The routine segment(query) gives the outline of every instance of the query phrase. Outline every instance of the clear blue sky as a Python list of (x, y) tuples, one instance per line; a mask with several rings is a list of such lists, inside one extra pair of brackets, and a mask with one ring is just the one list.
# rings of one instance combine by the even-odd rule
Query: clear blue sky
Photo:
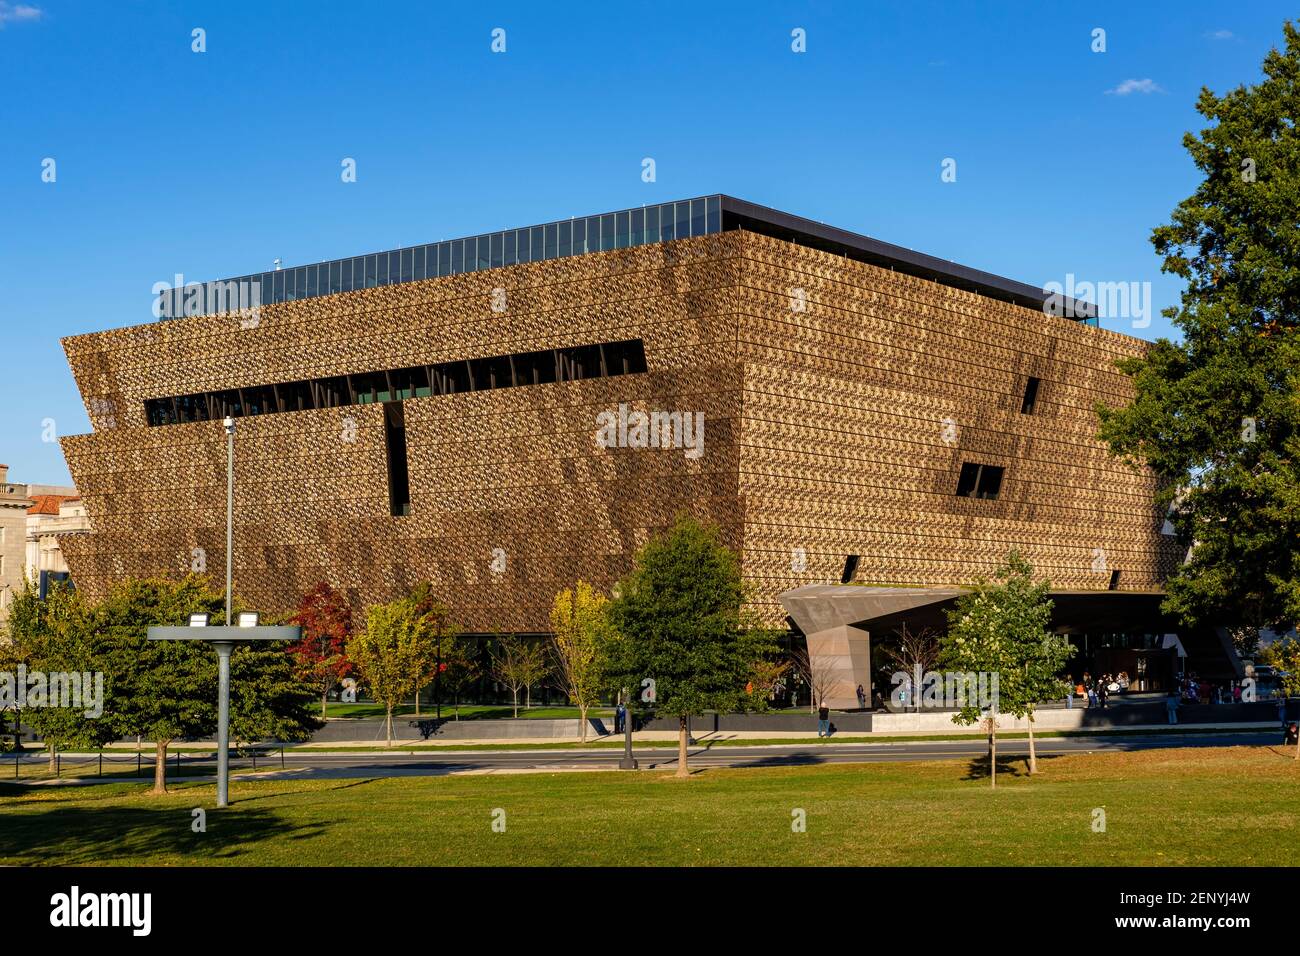
[[(1082, 280), (1152, 282), (1155, 312), (1175, 301), (1179, 285), (1161, 273), (1148, 234), (1197, 183), (1180, 136), (1201, 124), (1192, 106), (1201, 85), (1219, 91), (1258, 79), (1260, 61), (1293, 11), (1284, 3), (794, 3), (494, 4), (323, 2), (126, 3), (0, 0), (0, 244), (0, 342), (0, 456), (16, 481), (55, 483), (68, 480), (59, 445), (42, 442), (42, 420), (53, 418), (61, 435), (89, 430), (58, 340), (61, 336), (151, 321), (151, 286), (180, 272), (197, 281), (306, 262), (721, 191), (1038, 285), (1073, 273)], [(1158, 313), (1148, 330), (1114, 327), (1152, 338), (1170, 331)], [(340, 182), (342, 158), (357, 159), (358, 183)], [(491, 53), (491, 30), (506, 30), (506, 53)], [(957, 160), (957, 182), (941, 182), (943, 159)], [(806, 29), (807, 53), (790, 50), (794, 28)], [(658, 164), (655, 184), (640, 179), (644, 156)], [(190, 51), (195, 27), (206, 30), (207, 53)], [(44, 158), (57, 161), (57, 182), (40, 181)], [(1095, 27), (1106, 29), (1106, 53), (1090, 50)]]

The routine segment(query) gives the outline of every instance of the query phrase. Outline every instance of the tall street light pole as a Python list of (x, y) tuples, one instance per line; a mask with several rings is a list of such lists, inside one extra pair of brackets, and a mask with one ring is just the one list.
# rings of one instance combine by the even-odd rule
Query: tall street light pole
[(233, 472), (235, 423), (233, 417), (226, 416), (223, 423), (227, 438), (227, 511), (226, 534), (226, 578), (225, 601), (225, 626), (232, 626), (232, 578), (233, 556), (233, 501), (234, 479)]
[[(233, 644), (228, 641), (216, 641), (213, 646), (218, 655), (219, 672), (218, 725), (218, 777), (216, 801), (218, 808), (225, 808), (228, 803), (228, 791), (229, 769), (228, 765), (230, 660)], [(232, 612), (233, 540), (233, 499), (234, 481), (233, 472), (235, 423), (233, 417), (226, 416), (223, 423), (227, 438), (227, 493), (225, 623), (227, 628), (233, 627)]]
[(212, 644), (218, 655), (219, 672), (218, 703), (218, 773), (216, 803), (218, 808), (227, 808), (229, 784), (229, 721), (230, 657), (235, 643), (255, 641), (294, 641), (301, 638), (302, 628), (297, 626), (259, 626), (257, 612), (241, 614), (240, 626), (232, 619), (233, 548), (233, 472), (235, 423), (232, 417), (226, 416), (223, 423), (227, 438), (227, 502), (225, 619), (222, 627), (207, 627), (208, 614), (192, 614), (189, 626), (149, 626), (147, 634), (149, 640), (200, 640)]
[(633, 755), (632, 742), (632, 712), (630, 706), (631, 701), (627, 688), (623, 688), (620, 702), (624, 709), (624, 754), (619, 765), (620, 769), (631, 770), (638, 769), (638, 762)]

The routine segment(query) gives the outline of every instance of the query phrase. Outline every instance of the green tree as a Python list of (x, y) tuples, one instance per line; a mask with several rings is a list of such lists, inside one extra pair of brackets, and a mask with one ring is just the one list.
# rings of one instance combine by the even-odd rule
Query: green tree
[(550, 615), (553, 633), (552, 650), (562, 689), (580, 712), (581, 742), (587, 742), (587, 716), (589, 709), (597, 704), (604, 687), (604, 674), (609, 636), (607, 612), (608, 599), (588, 583), (580, 580), (573, 589), (564, 589), (555, 596)]
[[(1262, 649), (1259, 654), (1260, 661), (1274, 667), (1280, 678), (1282, 692), (1287, 699), (1300, 696), (1300, 641), (1293, 637), (1287, 637)], [(1300, 736), (1298, 736), (1294, 759), (1300, 760)]]
[[(53, 689), (52, 675), (83, 675), (90, 678), (90, 688), (81, 677), (84, 708), (49, 707), (53, 700), (36, 701), (23, 712), (25, 722), (42, 737), (48, 752), (50, 772), (54, 772), (58, 750), (75, 746), (98, 747), (115, 738), (111, 724), (102, 714), (86, 713), (91, 707), (88, 695), (96, 688), (106, 696), (110, 690), (103, 683), (102, 645), (83, 600), (77, 592), (60, 583), (50, 588), (45, 599), (41, 599), (30, 580), (11, 602), (8, 623), (11, 645), (8, 652), (14, 663), (25, 665), (28, 676), (41, 673)], [(94, 679), (95, 673), (102, 675), (99, 684)]]
[(417, 690), (424, 672), (424, 659), (427, 653), (423, 638), (425, 625), (409, 596), (384, 604), (373, 605), (368, 609), (366, 628), (347, 644), (347, 654), (359, 669), (363, 680), (372, 697), (386, 707), (386, 737), (389, 747), (393, 742), (393, 710)]
[(1010, 656), (1011, 668), (1005, 675), (999, 690), (999, 710), (1027, 720), (1030, 775), (1038, 771), (1034, 733), (1035, 710), (1038, 704), (1050, 700), (1060, 700), (1072, 685), (1061, 673), (1076, 650), (1066, 637), (1053, 633), (1049, 628), (1053, 605), (1048, 596), (1051, 586), (1047, 579), (1034, 580), (1032, 566), (1013, 549), (999, 574), (1004, 582), (997, 588), (997, 600), (1004, 622), (1003, 636)]
[(1034, 709), (1039, 702), (1064, 694), (1065, 682), (1056, 676), (1074, 649), (1048, 630), (1053, 603), (1046, 597), (1051, 585), (1045, 580), (1035, 581), (1031, 565), (1013, 550), (991, 580), (982, 579), (948, 611), (948, 631), (941, 640), (938, 666), (965, 674), (986, 674), (997, 679), (997, 691), (988, 709), (983, 711), (969, 689), (964, 705), (953, 715), (954, 722), (968, 725), (984, 720), (988, 735), (991, 786), (996, 786), (996, 716), (1001, 711), (1029, 720), (1030, 773), (1037, 772), (1033, 733)]
[(306, 680), (298, 670), (285, 642), (268, 642), (236, 647), (231, 657), (230, 734), (235, 741), (252, 742), (262, 740), (295, 741), (308, 740), (323, 722), (314, 714), (318, 687), (315, 676)]
[(177, 739), (208, 736), (217, 729), (217, 659), (211, 647), (200, 641), (148, 641), (147, 628), (152, 625), (182, 625), (192, 613), (208, 612), (214, 624), (224, 623), (224, 594), (211, 588), (205, 579), (191, 575), (179, 582), (156, 579), (128, 580), (115, 587), (94, 611), (94, 626), (102, 631), (107, 645), (104, 657), (110, 691), (108, 706), (113, 729), (120, 736), (138, 736), (155, 742), (155, 773), (152, 794), (166, 793), (166, 759), (170, 743)]
[(1248, 628), (1287, 627), (1300, 619), (1300, 472), (1300, 404), (1295, 399), (1300, 382), (1300, 257), (1300, 126), (1300, 31), (1290, 22), (1284, 24), (1285, 48), (1272, 50), (1264, 59), (1262, 81), (1218, 95), (1202, 88), (1196, 108), (1210, 125), (1184, 137), (1184, 144), (1203, 179), (1193, 194), (1177, 206), (1169, 223), (1154, 230), (1152, 241), (1166, 271), (1186, 281), (1180, 304), (1165, 313), (1182, 332), (1182, 341), (1158, 340), (1145, 357), (1118, 362), (1135, 386), (1135, 399), (1125, 407), (1098, 406), (1102, 436), (1114, 453), (1136, 467), (1148, 466), (1161, 481), (1160, 500), (1189, 559), (1168, 579), (1165, 609), (1189, 623), (1220, 622)]
[(438, 676), (440, 684), (440, 692), (444, 691), (452, 696), (455, 718), (459, 720), (459, 706), (462, 694), (481, 676), (482, 670), (478, 643), (473, 639), (458, 635), (453, 635), (443, 640), (441, 650), (441, 663), (442, 669)]
[(417, 638), (420, 652), (414, 657), (416, 669), (415, 714), (420, 714), (420, 691), (431, 681), (438, 678), (443, 646), (453, 644), (456, 628), (451, 619), (451, 611), (448, 605), (436, 596), (431, 582), (420, 582), (407, 598), (419, 623)]
[(687, 777), (688, 719), (709, 710), (728, 712), (745, 709), (753, 701), (746, 687), (752, 682), (754, 662), (771, 657), (777, 649), (770, 633), (755, 627), (742, 610), (745, 598), (738, 556), (722, 543), (718, 528), (683, 516), (665, 533), (651, 539), (636, 553), (632, 572), (619, 583), (608, 612), (615, 636), (610, 645), (609, 680), (611, 688), (630, 688), (633, 702), (652, 687), (655, 711), (679, 720), (678, 776)]

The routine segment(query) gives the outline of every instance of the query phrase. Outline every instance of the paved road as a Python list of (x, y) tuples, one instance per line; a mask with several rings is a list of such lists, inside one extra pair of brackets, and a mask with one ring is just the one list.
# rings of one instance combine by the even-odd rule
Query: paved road
[[(454, 773), (616, 769), (622, 752), (608, 749), (584, 751), (473, 751), (406, 754), (378, 753), (331, 754), (300, 751), (286, 754), (284, 771), (275, 771), (275, 775), (298, 779), (312, 779), (444, 775)], [(692, 746), (688, 754), (691, 768), (793, 766), (822, 764), (957, 759), (981, 756), (987, 752), (986, 740), (833, 745), (801, 744), (766, 746)], [(1212, 734), (1189, 736), (1149, 736), (1049, 738), (1036, 742), (1039, 756), (1069, 753), (1244, 745), (1279, 745), (1280, 732), (1242, 734)], [(634, 751), (642, 769), (676, 769), (676, 748), (642, 748)], [(1015, 739), (998, 742), (999, 757), (1027, 754), (1027, 740)]]
[[(436, 776), (465, 773), (504, 773), (617, 769), (622, 750), (607, 748), (595, 750), (565, 750), (423, 751), (419, 753), (286, 751), (282, 771), (278, 753), (259, 761), (260, 776), (283, 779), (349, 779), (414, 776)], [(833, 745), (800, 743), (758, 746), (697, 744), (688, 750), (691, 768), (805, 766), (831, 764), (963, 759), (982, 756), (988, 751), (984, 737), (963, 740), (838, 744)], [(1036, 747), (1040, 756), (1070, 753), (1248, 745), (1280, 746), (1280, 732), (1181, 734), (1177, 735), (1133, 735), (1039, 739)], [(634, 750), (642, 770), (672, 770), (678, 764), (676, 747), (642, 748)], [(96, 782), (96, 776), (77, 776), (94, 766), (92, 757), (65, 762), (62, 780), (22, 781), (36, 786)], [(1028, 752), (1025, 739), (999, 740), (999, 757), (1019, 756)], [(209, 766), (215, 775), (215, 758), (182, 758), (189, 771)], [(34, 752), (23, 757), (23, 763), (45, 763), (45, 756)], [(232, 757), (231, 768), (250, 769), (250, 760)]]

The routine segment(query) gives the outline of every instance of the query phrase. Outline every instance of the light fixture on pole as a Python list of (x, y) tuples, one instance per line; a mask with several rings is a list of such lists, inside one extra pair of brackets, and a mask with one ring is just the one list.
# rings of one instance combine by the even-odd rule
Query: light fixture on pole
[(222, 627), (209, 627), (210, 614), (202, 613), (190, 614), (187, 626), (158, 626), (148, 628), (148, 640), (201, 640), (212, 644), (218, 655), (219, 675), (218, 698), (218, 756), (217, 806), (222, 809), (228, 805), (229, 766), (229, 710), (230, 656), (236, 642), (269, 641), (296, 641), (301, 638), (302, 628), (298, 626), (260, 626), (258, 612), (240, 612), (238, 624), (232, 623), (233, 511), (233, 493), (234, 419), (227, 414), (223, 423), (227, 439), (227, 517), (225, 613)]
[(212, 644), (218, 655), (219, 673), (218, 704), (218, 773), (216, 806), (222, 809), (228, 805), (229, 776), (228, 743), (230, 676), (230, 656), (235, 644), (260, 641), (296, 641), (301, 639), (302, 629), (298, 626), (271, 626), (241, 625), (209, 626), (189, 624), (184, 626), (162, 626), (148, 627), (148, 640), (198, 640)]

